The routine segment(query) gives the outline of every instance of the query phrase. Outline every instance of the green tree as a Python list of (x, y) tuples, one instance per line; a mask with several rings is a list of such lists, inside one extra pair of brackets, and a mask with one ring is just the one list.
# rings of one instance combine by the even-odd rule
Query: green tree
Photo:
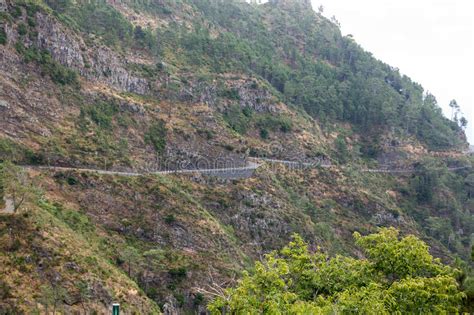
[(338, 158), (341, 163), (345, 163), (348, 161), (349, 157), (349, 150), (348, 150), (345, 138), (343, 136), (339, 135), (336, 139), (335, 141), (335, 145), (336, 153)]
[(358, 233), (354, 234), (356, 245), (360, 246), (364, 251), (367, 257), (372, 263), (375, 270), (383, 273), (388, 280), (393, 281), (407, 278), (420, 277), (430, 277), (448, 272), (451, 269), (442, 265), (438, 260), (433, 258), (429, 252), (428, 245), (416, 237), (412, 235), (399, 239), (399, 231), (395, 229), (391, 228), (389, 229), (381, 229), (379, 233), (374, 234), (363, 237)]
[(469, 175), (468, 175), (466, 179), (465, 180), (465, 185), (466, 185), (469, 198), (473, 198), (474, 196), (474, 173)]
[(450, 100), (449, 107), (451, 108), (452, 112), (451, 120), (455, 120), (458, 112), (459, 112), (460, 108), (456, 100), (452, 100), (451, 102)]
[(145, 134), (144, 139), (146, 144), (151, 144), (158, 154), (163, 154), (166, 147), (166, 139), (167, 131), (165, 122), (161, 120), (158, 120), (151, 125), (148, 130)]
[(313, 253), (308, 250), (308, 246), (299, 235), (294, 235), (289, 245), (279, 251), (268, 254), (262, 262), (257, 262), (253, 274), (246, 272), (235, 288), (227, 289), (224, 294), (209, 304), (209, 310), (214, 314), (323, 314), (346, 313), (374, 314), (413, 313), (454, 313), (459, 312), (464, 294), (460, 292), (456, 281), (457, 271), (441, 263), (430, 255), (426, 244), (412, 235), (400, 238), (398, 231), (392, 228), (382, 228), (378, 233), (366, 236), (354, 233), (356, 243), (366, 255), (366, 259), (360, 259), (338, 256), (331, 258), (319, 250)]
[(442, 178), (443, 173), (446, 169), (445, 165), (440, 165), (434, 160), (427, 160), (420, 163), (415, 167), (416, 173), (411, 179), (411, 185), (416, 195), (417, 200), (422, 203), (428, 203), (432, 202), (435, 194), (436, 190), (440, 184), (440, 178)]
[(0, 45), (5, 45), (7, 42), (7, 35), (5, 31), (4, 27), (0, 27)]
[(459, 120), (459, 124), (461, 128), (465, 129), (466, 128), (468, 124), (468, 121), (465, 117), (461, 117)]

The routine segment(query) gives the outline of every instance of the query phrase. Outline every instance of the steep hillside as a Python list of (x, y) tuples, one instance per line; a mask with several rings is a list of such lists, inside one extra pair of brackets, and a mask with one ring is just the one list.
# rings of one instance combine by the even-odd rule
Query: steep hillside
[[(1, 280), (0, 289), (2, 313), (60, 308), (66, 311), (106, 311), (113, 302), (120, 302), (128, 313), (142, 313), (203, 311), (210, 296), (199, 293), (214, 283), (228, 285), (265, 253), (283, 247), (295, 231), (314, 247), (319, 246), (331, 254), (363, 255), (352, 245), (352, 232), (370, 233), (380, 226), (395, 226), (405, 233), (413, 233), (429, 243), (433, 254), (470, 272), (470, 252), (474, 230), (474, 177), (463, 128), (443, 116), (434, 96), (425, 93), (421, 86), (363, 50), (351, 37), (342, 36), (336, 24), (312, 10), (307, 0), (275, 0), (258, 6), (239, 1), (194, 0), (172, 1), (100, 1), (0, 0), (0, 160), (27, 167), (28, 177), (22, 175), (22, 168), (4, 172), (0, 182), (0, 200), (11, 201), (13, 185), (40, 188), (14, 213), (0, 212)], [(252, 156), (315, 164), (323, 159), (332, 167), (302, 167), (295, 169), (263, 160), (253, 176), (218, 178), (197, 173), (151, 175), (151, 171), (237, 167), (247, 166)], [(141, 177), (92, 173), (93, 169), (145, 174)]]

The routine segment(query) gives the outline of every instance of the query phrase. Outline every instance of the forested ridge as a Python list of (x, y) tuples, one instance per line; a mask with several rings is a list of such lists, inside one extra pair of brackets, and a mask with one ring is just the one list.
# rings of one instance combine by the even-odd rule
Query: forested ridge
[(397, 69), (378, 60), (357, 44), (351, 36), (342, 36), (336, 21), (331, 21), (314, 11), (310, 5), (294, 1), (275, 1), (262, 5), (251, 5), (237, 1), (194, 0), (188, 2), (164, 2), (160, 5), (132, 3), (136, 10), (152, 10), (163, 16), (191, 5), (196, 12), (188, 24), (180, 24), (175, 22), (165, 29), (135, 27), (103, 1), (95, 2), (77, 7), (68, 1), (47, 3), (64, 19), (82, 31), (101, 36), (107, 44), (123, 49), (129, 46), (144, 48), (162, 60), (168, 60), (172, 53), (174, 65), (183, 71), (199, 74), (202, 80), (211, 79), (213, 75), (229, 72), (256, 75), (266, 79), (285, 102), (304, 108), (308, 113), (322, 122), (345, 121), (352, 123), (363, 131), (394, 128), (402, 134), (413, 135), (434, 150), (444, 150), (464, 144), (461, 125), (444, 117), (435, 97), (424, 90), (421, 85), (402, 74)]

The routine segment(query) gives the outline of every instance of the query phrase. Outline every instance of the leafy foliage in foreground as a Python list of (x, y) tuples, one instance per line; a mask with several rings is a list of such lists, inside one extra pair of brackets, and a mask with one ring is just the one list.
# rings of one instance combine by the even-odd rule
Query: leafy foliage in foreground
[(364, 236), (354, 233), (356, 244), (363, 249), (367, 259), (358, 259), (340, 256), (331, 258), (319, 251), (312, 253), (308, 250), (308, 246), (298, 234), (293, 237), (293, 241), (279, 252), (274, 252), (266, 256), (263, 262), (256, 262), (254, 275), (245, 274), (237, 287), (226, 291), (227, 296), (215, 299), (209, 306), (210, 311), (215, 314), (230, 312), (241, 314), (267, 313), (272, 314), (288, 313), (295, 314), (318, 314), (347, 313), (380, 314), (407, 313), (458, 313), (464, 296), (459, 290), (456, 278), (457, 270), (452, 269), (431, 256), (425, 243), (412, 235), (400, 239), (398, 230), (385, 228), (375, 234)]

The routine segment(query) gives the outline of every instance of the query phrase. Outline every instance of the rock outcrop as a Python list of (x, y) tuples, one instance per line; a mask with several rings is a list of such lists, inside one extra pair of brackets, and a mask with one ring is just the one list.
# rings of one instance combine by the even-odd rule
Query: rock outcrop
[(49, 51), (53, 59), (65, 66), (75, 69), (83, 76), (91, 80), (102, 82), (122, 91), (140, 94), (147, 94), (150, 90), (150, 84), (146, 79), (135, 76), (126, 69), (127, 59), (120, 56), (110, 48), (104, 46), (92, 47), (88, 47), (79, 36), (67, 30), (51, 16), (41, 13), (37, 13), (37, 30), (38, 34), (36, 44), (41, 49)]

